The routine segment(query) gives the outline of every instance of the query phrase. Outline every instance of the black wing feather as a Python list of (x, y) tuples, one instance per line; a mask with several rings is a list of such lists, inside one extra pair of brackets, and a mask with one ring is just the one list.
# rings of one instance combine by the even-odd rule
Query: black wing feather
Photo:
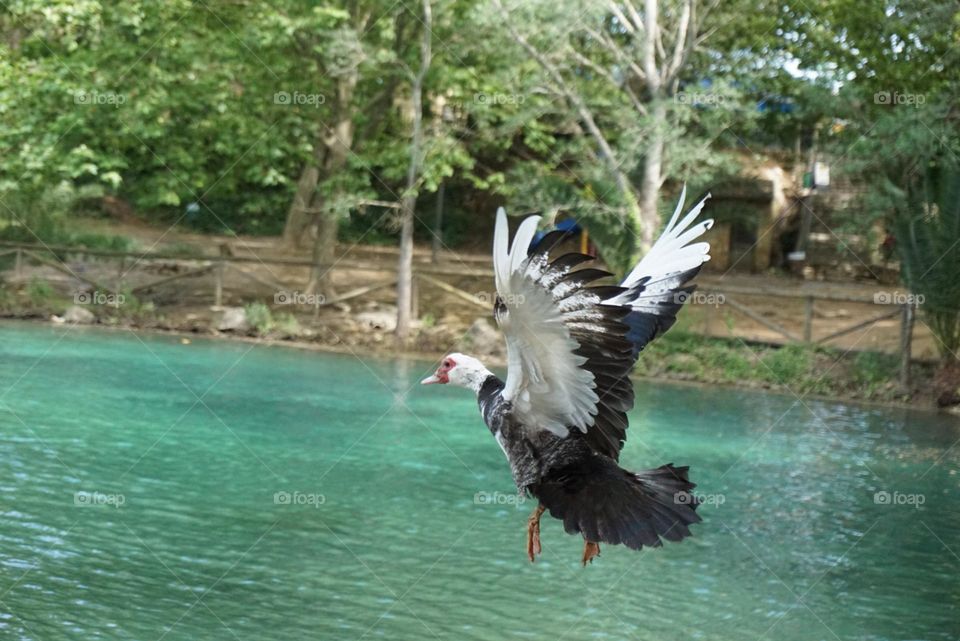
[(699, 272), (702, 267), (698, 266), (685, 272), (672, 274), (655, 281), (645, 278), (636, 283), (631, 289), (630, 294), (634, 308), (624, 317), (624, 322), (629, 328), (627, 336), (633, 347), (633, 356), (635, 360), (645, 346), (668, 330), (676, 321), (676, 315), (697, 287), (689, 283)]
[(589, 427), (583, 437), (594, 451), (616, 459), (625, 441), (628, 422), (626, 412), (633, 407), (634, 391), (629, 375), (635, 362), (633, 345), (627, 337), (630, 327), (623, 321), (631, 311), (629, 307), (602, 302), (625, 291), (622, 287), (610, 285), (592, 285), (597, 281), (610, 276), (610, 272), (590, 267), (574, 271), (573, 268), (594, 259), (584, 254), (568, 253), (548, 263), (549, 233), (541, 242), (535, 245), (529, 253), (530, 265), (544, 266), (536, 282), (552, 293), (555, 303), (563, 307), (566, 327), (579, 347), (573, 352), (587, 359), (582, 368), (593, 374), (595, 390), (599, 398), (593, 425)]

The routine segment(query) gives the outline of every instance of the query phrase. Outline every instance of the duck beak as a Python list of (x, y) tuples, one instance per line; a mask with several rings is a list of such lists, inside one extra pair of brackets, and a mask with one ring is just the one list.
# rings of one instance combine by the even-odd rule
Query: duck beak
[(421, 381), (421, 385), (438, 384), (442, 382), (440, 378), (435, 374), (425, 378)]

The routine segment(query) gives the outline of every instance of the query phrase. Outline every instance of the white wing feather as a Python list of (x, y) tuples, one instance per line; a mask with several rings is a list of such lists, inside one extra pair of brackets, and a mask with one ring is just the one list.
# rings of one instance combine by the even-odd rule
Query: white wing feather
[[(515, 417), (530, 431), (545, 429), (565, 437), (570, 427), (585, 431), (594, 423), (599, 399), (593, 373), (582, 367), (587, 358), (572, 353), (581, 346), (570, 334), (567, 322), (590, 323), (590, 305), (601, 305), (600, 298), (586, 290), (568, 297), (558, 306), (553, 297), (563, 297), (572, 285), (539, 279), (545, 264), (530, 264), (528, 248), (536, 232), (540, 216), (529, 217), (520, 224), (511, 247), (506, 213), (502, 207), (497, 212), (493, 254), (496, 286), (502, 306), (496, 317), (507, 339), (508, 372), (502, 397), (512, 402)], [(621, 287), (630, 288), (646, 278), (647, 285), (639, 295), (628, 291), (603, 301), (603, 305), (628, 305), (638, 310), (658, 314), (659, 305), (681, 287), (686, 273), (710, 259), (707, 242), (692, 243), (713, 225), (712, 219), (693, 225), (709, 195), (680, 220), (686, 193), (685, 186), (678, 204), (667, 226), (650, 251), (623, 281)]]
[[(649, 283), (662, 283), (657, 289), (666, 292), (679, 285), (679, 276), (710, 260), (709, 250), (711, 246), (706, 242), (690, 243), (700, 237), (712, 227), (714, 220), (708, 219), (691, 226), (700, 214), (710, 194), (705, 197), (678, 222), (686, 197), (685, 184), (672, 217), (661, 235), (650, 250), (622, 282), (620, 286), (629, 288), (645, 278), (649, 278)], [(631, 301), (629, 291), (612, 298), (607, 302), (618, 304), (633, 304), (634, 308), (647, 307), (648, 302)], [(649, 298), (649, 290), (646, 296), (640, 298)]]
[(510, 249), (507, 242), (508, 224), (503, 208), (498, 210), (494, 244), (494, 268), (497, 290), (505, 310), (497, 316), (507, 341), (508, 372), (502, 397), (513, 404), (513, 413), (531, 431), (546, 429), (565, 437), (570, 426), (585, 431), (593, 423), (598, 397), (594, 389), (593, 375), (581, 367), (586, 359), (573, 353), (579, 346), (564, 324), (564, 312), (554, 303), (553, 296), (528, 274), (528, 248), (535, 234), (539, 217), (529, 217), (520, 225)]

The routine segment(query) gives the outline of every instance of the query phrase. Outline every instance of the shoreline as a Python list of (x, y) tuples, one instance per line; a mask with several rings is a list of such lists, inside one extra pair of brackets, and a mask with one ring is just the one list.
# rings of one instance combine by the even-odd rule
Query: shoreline
[[(348, 355), (362, 360), (358, 351), (348, 346), (341, 346), (315, 341), (270, 338), (223, 332), (200, 332), (174, 328), (148, 327), (132, 323), (124, 324), (59, 324), (40, 317), (15, 317), (5, 316), (0, 318), (0, 332), (4, 325), (27, 325), (109, 332), (128, 332), (173, 337), (190, 340), (223, 341), (331, 354)], [(673, 376), (655, 376), (635, 373), (629, 378), (636, 382), (648, 382), (698, 388), (708, 387), (779, 395), (802, 404), (806, 401), (828, 402), (879, 408), (908, 410), (959, 416), (957, 411), (933, 406), (918, 399), (909, 402), (883, 399), (858, 398), (847, 395), (827, 395), (815, 393), (800, 394), (775, 386), (751, 385)], [(385, 360), (400, 358), (422, 361), (439, 361), (446, 353), (403, 350), (390, 347), (388, 342), (384, 341), (375, 349), (366, 351), (364, 357)], [(493, 367), (505, 367), (505, 359), (487, 356), (484, 360)]]

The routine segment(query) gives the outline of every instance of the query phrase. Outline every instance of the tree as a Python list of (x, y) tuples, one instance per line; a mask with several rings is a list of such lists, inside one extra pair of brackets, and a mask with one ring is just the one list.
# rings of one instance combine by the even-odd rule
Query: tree
[(185, 220), (185, 205), (196, 201), (200, 212), (190, 223), (207, 231), (274, 233), (283, 222), (274, 213), (289, 199), (289, 176), (295, 175), (304, 145), (303, 112), (316, 111), (314, 106), (278, 102), (280, 92), (298, 90), (299, 64), (286, 54), (290, 43), (274, 10), (226, 3), (200, 4), (174, 0), (164, 3), (134, 1), (122, 4), (23, 2), (8, 5), (0, 14), (0, 75), (9, 80), (0, 87), (0, 168), (8, 179), (3, 190), (9, 196), (34, 184), (49, 185), (65, 179), (75, 186), (124, 200), (150, 220), (167, 224)]
[(432, 58), (431, 37), (432, 14), (430, 0), (423, 0), (423, 13), (419, 68), (415, 71), (409, 70), (411, 85), (411, 104), (412, 132), (410, 146), (410, 159), (407, 172), (405, 189), (401, 203), (401, 232), (398, 265), (397, 304), (397, 336), (402, 340), (407, 339), (410, 329), (412, 306), (412, 285), (413, 232), (415, 209), (417, 200), (416, 191), (418, 176), (422, 168), (423, 124), (423, 87), (425, 78), (430, 68)]
[(957, 275), (960, 262), (960, 163), (949, 156), (932, 161), (910, 180), (904, 202), (898, 207), (895, 220), (902, 277), (921, 305), (931, 330), (937, 338), (939, 351), (945, 363), (960, 362), (960, 282)]
[[(596, 146), (595, 152), (619, 193), (623, 225), (640, 233), (634, 252), (648, 250), (660, 225), (658, 194), (664, 182), (665, 148), (671, 126), (681, 122), (671, 115), (671, 104), (693, 53), (710, 34), (703, 29), (703, 20), (713, 6), (702, 7), (697, 0), (666, 2), (645, 0), (642, 7), (632, 0), (597, 4), (569, 2), (558, 12), (556, 2), (534, 6), (538, 19), (523, 21), (538, 26), (537, 42), (514, 27), (521, 10), (510, 13), (500, 0), (495, 0), (505, 27), (515, 41), (539, 64), (552, 88), (570, 105)], [(629, 175), (635, 162), (633, 155), (642, 159), (640, 187), (633, 187)], [(587, 97), (597, 85), (603, 85), (596, 108)], [(609, 113), (609, 100), (616, 104), (616, 113)], [(642, 133), (636, 132), (636, 123), (641, 123)], [(542, 29), (543, 24), (552, 24), (554, 28)], [(642, 136), (642, 143), (634, 144)]]

